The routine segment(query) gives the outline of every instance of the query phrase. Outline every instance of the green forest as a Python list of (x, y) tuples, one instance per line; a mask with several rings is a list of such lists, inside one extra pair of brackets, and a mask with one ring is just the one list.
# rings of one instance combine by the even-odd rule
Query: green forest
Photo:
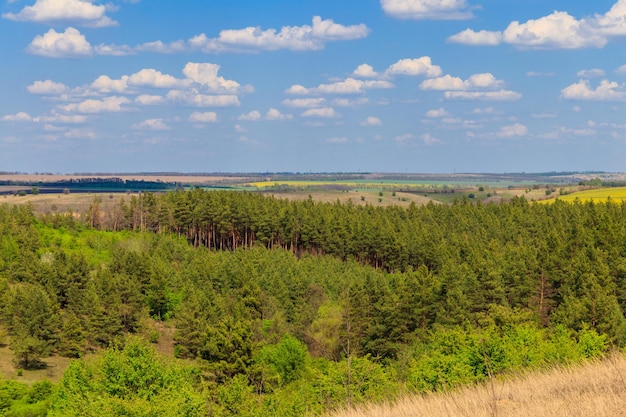
[[(0, 344), (9, 345), (16, 370), (43, 368), (51, 355), (74, 358), (58, 384), (44, 381), (28, 385), (14, 378), (0, 378), (0, 416), (314, 416), (362, 402), (387, 401), (404, 394), (443, 391), (520, 371), (578, 362), (623, 348), (626, 335), (626, 204), (581, 202), (540, 205), (518, 198), (503, 204), (482, 204), (463, 199), (451, 204), (412, 205), (408, 208), (282, 200), (253, 193), (199, 190), (133, 194), (110, 211), (102, 209), (97, 195), (87, 212), (36, 215), (31, 206), (0, 205)], [(173, 355), (160, 354), (155, 347), (161, 335), (154, 324), (174, 328)]]

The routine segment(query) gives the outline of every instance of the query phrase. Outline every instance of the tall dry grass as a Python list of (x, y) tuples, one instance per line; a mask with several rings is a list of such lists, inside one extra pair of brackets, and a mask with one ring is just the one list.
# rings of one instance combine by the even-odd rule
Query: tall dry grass
[(581, 416), (588, 417), (607, 417), (626, 416), (626, 356), (617, 353), (605, 359), (570, 368), (561, 368), (538, 373), (518, 376), (505, 381), (498, 381), (479, 386), (465, 388), (449, 393), (407, 397), (392, 404), (371, 405), (351, 410), (342, 410), (329, 415), (333, 417), (447, 417), (455, 416), (472, 417), (557, 417)]

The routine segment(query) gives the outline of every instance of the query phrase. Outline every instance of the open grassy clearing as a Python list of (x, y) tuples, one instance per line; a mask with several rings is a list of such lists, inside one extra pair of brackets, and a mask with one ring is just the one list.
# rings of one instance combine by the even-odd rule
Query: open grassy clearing
[(532, 417), (539, 416), (572, 417), (576, 416), (593, 417), (626, 416), (626, 359), (623, 354), (617, 353), (605, 359), (570, 368), (560, 368), (517, 376), (505, 381), (498, 381), (492, 384), (470, 387), (447, 393), (439, 393), (421, 396), (409, 396), (391, 404), (370, 405), (350, 410), (343, 410), (332, 413), (328, 417), (446, 417), (454, 416), (475, 417)]
[(0, 196), (0, 204), (4, 203), (20, 205), (25, 204), (32, 204), (36, 213), (72, 212), (80, 214), (86, 211), (96, 198), (98, 199), (101, 209), (107, 210), (112, 208), (119, 203), (122, 197), (128, 202), (133, 194), (117, 193), (75, 193), (61, 194), (29, 194), (24, 196), (14, 195), (6, 195)]

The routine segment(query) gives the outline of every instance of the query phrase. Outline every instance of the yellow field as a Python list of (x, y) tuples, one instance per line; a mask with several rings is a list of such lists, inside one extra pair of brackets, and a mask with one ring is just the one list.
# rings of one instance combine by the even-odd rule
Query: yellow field
[(601, 362), (592, 362), (579, 367), (555, 369), (544, 373), (534, 373), (504, 381), (497, 381), (493, 384), (470, 387), (447, 393), (407, 397), (392, 404), (368, 405), (349, 410), (341, 410), (331, 414), (327, 417), (445, 417), (454, 416), (477, 417), (533, 417), (537, 416), (552, 417), (593, 417), (626, 416), (626, 357), (617, 353)]
[[(620, 203), (626, 200), (626, 187), (620, 187), (618, 188), (604, 188), (581, 191), (558, 197), (559, 200), (567, 202), (573, 202), (577, 200), (584, 202), (592, 201), (597, 202), (604, 202), (610, 199), (615, 202)], [(549, 200), (545, 202), (553, 202), (554, 198)]]

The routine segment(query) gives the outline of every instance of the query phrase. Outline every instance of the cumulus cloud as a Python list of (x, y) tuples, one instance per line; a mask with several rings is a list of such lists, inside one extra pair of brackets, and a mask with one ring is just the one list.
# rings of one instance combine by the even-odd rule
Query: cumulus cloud
[(361, 94), (370, 89), (385, 89), (394, 88), (393, 84), (387, 81), (377, 80), (364, 81), (349, 77), (347, 79), (333, 83), (327, 84), (322, 84), (317, 87), (311, 88), (307, 88), (300, 85), (294, 85), (285, 91), (289, 94)]
[(172, 129), (167, 125), (163, 119), (159, 118), (155, 118), (153, 119), (148, 119), (141, 122), (137, 124), (131, 126), (133, 129), (142, 130), (163, 131)]
[(409, 133), (405, 134), (394, 137), (394, 141), (400, 144), (406, 143), (407, 142), (414, 138), (414, 135), (412, 134)]
[(91, 27), (104, 27), (118, 24), (106, 15), (107, 9), (106, 5), (94, 4), (97, 2), (86, 0), (37, 0), (33, 6), (25, 6), (19, 13), (5, 13), (1, 17), (15, 21), (26, 21), (44, 23), (69, 23)]
[(483, 45), (494, 46), (499, 44), (503, 41), (503, 36), (501, 32), (481, 30), (476, 32), (468, 28), (463, 31), (449, 37), (447, 42), (459, 43), (469, 45)]
[(171, 88), (184, 87), (190, 84), (187, 80), (181, 80), (168, 74), (164, 74), (156, 69), (142, 69), (128, 77), (128, 84), (135, 86), (161, 88)]
[(362, 127), (363, 126), (382, 126), (382, 120), (376, 117), (370, 116), (361, 122)]
[(294, 26), (285, 26), (278, 30), (272, 28), (264, 30), (259, 27), (249, 27), (242, 29), (222, 30), (217, 38), (209, 38), (204, 33), (191, 38), (188, 42), (191, 48), (200, 50), (204, 52), (221, 52), (225, 51), (236, 52), (249, 52), (261, 50), (277, 50), (284, 49), (300, 51), (309, 50), (322, 50), (327, 42), (362, 39), (369, 34), (369, 28), (364, 24), (346, 26), (336, 23), (330, 19), (323, 19), (319, 16), (313, 16), (312, 25)]
[(602, 80), (600, 84), (594, 89), (588, 80), (581, 80), (577, 83), (575, 83), (561, 90), (561, 97), (568, 100), (597, 101), (624, 101), (626, 98), (626, 87), (617, 83), (606, 80)]
[(141, 94), (143, 95), (140, 95), (135, 98), (135, 102), (141, 105), (156, 105), (164, 103), (166, 101), (164, 97), (157, 95)]
[(526, 136), (528, 133), (528, 128), (524, 125), (517, 123), (513, 125), (504, 126), (498, 131), (497, 136), (501, 138), (508, 138)]
[(608, 12), (578, 19), (563, 11), (555, 11), (551, 14), (524, 22), (514, 21), (509, 24), (507, 28), (501, 31), (475, 31), (471, 29), (467, 29), (448, 38), (448, 41), (471, 45), (497, 45), (501, 43), (505, 43), (525, 48), (544, 49), (562, 49), (603, 48), (613, 37), (626, 36), (626, 0), (618, 0)]
[(27, 87), (27, 91), (32, 94), (45, 95), (55, 95), (65, 93), (70, 89), (66, 85), (49, 80), (44, 81), (36, 81), (32, 84)]
[(441, 67), (432, 64), (431, 58), (427, 56), (424, 56), (416, 59), (403, 59), (391, 65), (385, 72), (386, 75), (402, 75), (415, 76), (436, 77), (442, 74)]
[(93, 89), (98, 92), (107, 94), (112, 93), (123, 93), (127, 90), (128, 86), (128, 76), (124, 76), (119, 79), (115, 80), (106, 75), (102, 75), (92, 82), (90, 86)]
[(18, 112), (17, 114), (13, 115), (7, 115), (3, 116), (0, 120), (8, 122), (29, 122), (34, 120), (32, 118), (28, 113), (24, 112)]
[(427, 111), (425, 115), (425, 116), (429, 118), (441, 118), (449, 116), (449, 112), (444, 109), (445, 108), (438, 108), (440, 109), (435, 109)]
[(462, 20), (469, 19), (473, 17), (470, 6), (463, 0), (381, 0), (381, 6), (385, 13), (393, 17), (401, 19), (412, 19), (417, 20), (426, 19), (449, 20)]
[(237, 92), (241, 86), (236, 81), (228, 80), (218, 75), (218, 71), (221, 69), (220, 65), (209, 63), (196, 63), (188, 62), (183, 70), (183, 74), (190, 80), (205, 87), (214, 92)]
[(267, 113), (265, 117), (266, 120), (275, 121), (289, 120), (293, 118), (293, 116), (289, 114), (285, 114), (281, 113), (278, 109), (272, 108), (270, 108)]
[(72, 27), (67, 27), (63, 33), (56, 32), (54, 29), (51, 29), (43, 35), (36, 36), (31, 42), (27, 48), (27, 52), (37, 55), (54, 58), (75, 58), (93, 55), (93, 50), (91, 45), (81, 33), (76, 29)]
[(324, 107), (322, 108), (318, 108), (306, 110), (306, 111), (302, 113), (303, 118), (304, 117), (312, 117), (329, 118), (333, 118), (338, 116), (337, 112), (334, 109), (330, 107)]
[(131, 101), (125, 97), (115, 96), (107, 97), (101, 100), (89, 99), (79, 103), (74, 103), (60, 106), (61, 109), (67, 112), (90, 113), (117, 112), (127, 111), (128, 109), (124, 108), (122, 104), (126, 104)]
[(260, 112), (256, 110), (255, 110), (245, 114), (243, 114), (238, 117), (238, 120), (247, 121), (257, 121), (261, 120), (262, 117)]
[(378, 77), (379, 74), (375, 71), (374, 70), (372, 66), (368, 64), (361, 64), (353, 71), (352, 75), (357, 77), (366, 78), (374, 78)]
[(194, 112), (189, 116), (188, 120), (192, 122), (205, 123), (212, 123), (217, 122), (217, 114), (214, 112)]
[(502, 87), (505, 83), (501, 80), (497, 80), (491, 73), (483, 73), (470, 76), (466, 81), (459, 78), (448, 75), (441, 77), (424, 80), (420, 85), (420, 88), (424, 90), (451, 91), (466, 91), (476, 89), (496, 89)]

